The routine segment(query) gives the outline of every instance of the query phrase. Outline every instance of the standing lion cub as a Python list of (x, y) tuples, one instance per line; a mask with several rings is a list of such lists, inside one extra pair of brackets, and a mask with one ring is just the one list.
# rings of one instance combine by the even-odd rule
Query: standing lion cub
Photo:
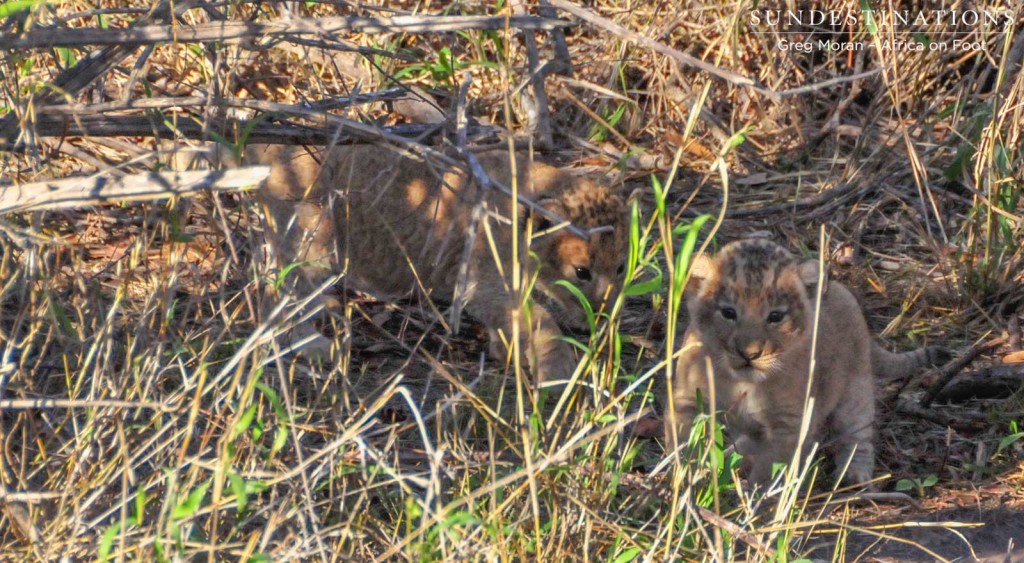
[(873, 472), (874, 374), (898, 375), (941, 360), (946, 351), (934, 346), (900, 354), (890, 353), (873, 343), (858, 302), (844, 286), (825, 277), (818, 319), (814, 370), (811, 375), (812, 342), (820, 271), (816, 260), (801, 261), (779, 246), (764, 239), (748, 239), (725, 245), (713, 259), (697, 260), (692, 273), (696, 287), (688, 302), (690, 321), (673, 379), (673, 400), (676, 428), (666, 425), (669, 444), (685, 441), (697, 409), (698, 390), (707, 401), (713, 378), (715, 408), (725, 412), (725, 424), (736, 439), (736, 449), (750, 461), (752, 482), (763, 483), (770, 479), (773, 462), (790, 462), (797, 446), (808, 385), (813, 404), (806, 447), (828, 435), (834, 440), (836, 472), (846, 469), (846, 480), (859, 483), (870, 480)]
[[(402, 156), (382, 147), (360, 146), (315, 150), (299, 147), (272, 146), (249, 149), (247, 159), (271, 164), (272, 172), (261, 194), (271, 218), (273, 244), (282, 264), (301, 262), (299, 288), (310, 291), (334, 273), (344, 273), (352, 286), (380, 296), (401, 296), (413, 292), (450, 302), (456, 292), (463, 255), (475, 205), (481, 201), (484, 210), (469, 257), (464, 309), (489, 328), (492, 354), (504, 357), (504, 342), (512, 337), (512, 318), (520, 306), (513, 294), (513, 242), (517, 243), (522, 287), (533, 284), (534, 304), (529, 326), (523, 316), (524, 351), (536, 379), (569, 377), (577, 365), (571, 345), (561, 340), (559, 325), (586, 327), (585, 314), (579, 300), (556, 281), (570, 280), (596, 309), (616, 298), (628, 249), (628, 212), (623, 198), (605, 187), (519, 155), (512, 162), (506, 150), (480, 153), (477, 158), (491, 180), (508, 187), (517, 182), (519, 194), (589, 234), (585, 238), (520, 204), (520, 226), (513, 230), (511, 198), (503, 194), (481, 188), (465, 172)], [(533, 240), (525, 239), (527, 218), (532, 216)], [(328, 307), (335, 300), (326, 296)]]

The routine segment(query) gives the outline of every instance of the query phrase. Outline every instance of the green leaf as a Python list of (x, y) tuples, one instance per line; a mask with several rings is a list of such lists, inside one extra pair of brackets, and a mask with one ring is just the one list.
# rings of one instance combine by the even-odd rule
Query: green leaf
[(137, 488), (137, 492), (135, 498), (134, 518), (137, 522), (141, 522), (143, 519), (145, 511), (146, 499), (146, 493), (144, 485), (140, 482)]
[(926, 477), (922, 483), (922, 487), (930, 487), (934, 485), (938, 482), (938, 478), (935, 474), (931, 474)]
[(271, 447), (270, 455), (272, 456), (283, 447), (287, 439), (289, 432), (288, 423), (290, 419), (286, 410), (276, 391), (260, 381), (254, 385), (270, 402), (279, 420)]
[(455, 511), (443, 521), (441, 522), (440, 526), (442, 530), (446, 530), (456, 526), (477, 525), (481, 524), (483, 521), (475, 515), (467, 511)]
[(51, 312), (56, 318), (58, 324), (68, 336), (73, 338), (75, 334), (74, 328), (71, 319), (57, 299), (52, 296), (49, 302)]
[(664, 190), (661, 182), (658, 177), (652, 174), (651, 179), (652, 187), (655, 193), (656, 212), (659, 218), (664, 217), (665, 213), (665, 209), (667, 190)]
[(625, 291), (625, 296), (638, 296), (656, 293), (661, 288), (663, 281), (662, 275), (659, 275), (651, 280), (629, 285)]
[(258, 406), (254, 404), (247, 408), (237, 422), (229, 435), (228, 440), (229, 442), (233, 442), (237, 437), (250, 428), (252, 422)]
[(746, 142), (747, 137), (746, 134), (754, 128), (750, 126), (745, 126), (745, 127), (731, 136), (726, 143), (725, 149), (722, 155), (723, 156), (732, 152), (736, 148)]
[(122, 524), (129, 526), (135, 526), (139, 522), (134, 518), (125, 519), (127, 520), (114, 522), (104, 533), (99, 544), (97, 554), (99, 561), (104, 562), (108, 560), (113, 545), (113, 541), (117, 538), (122, 528)]
[(993, 148), (993, 163), (997, 171), (1000, 175), (1007, 176), (1010, 174), (1010, 165), (1011, 157), (1009, 152), (1006, 147), (1001, 144), (996, 144)]
[(252, 433), (253, 441), (258, 442), (262, 436), (265, 430), (263, 423), (258, 419), (254, 424), (252, 429)]
[(6, 2), (0, 3), (0, 18), (6, 18), (17, 13), (28, 10), (38, 5), (49, 3), (47, 0), (11, 0)]
[(185, 501), (174, 508), (171, 515), (172, 520), (179, 520), (187, 518), (193, 515), (201, 506), (207, 492), (210, 482), (206, 481), (190, 493)]
[(900, 479), (896, 484), (894, 488), (895, 491), (905, 491), (914, 490), (916, 487), (915, 483), (911, 480), (907, 479)]
[(287, 426), (283, 424), (279, 424), (277, 428), (273, 442), (272, 442), (270, 455), (272, 456), (282, 449), (287, 441), (289, 433)]
[(620, 103), (616, 109), (606, 120), (608, 124), (614, 126), (618, 124), (621, 120), (624, 115), (626, 108), (627, 107), (625, 103)]
[(1015, 443), (1024, 437), (1024, 432), (1019, 432), (1003, 437), (1000, 441), (998, 445), (996, 453), (1000, 453), (1001, 451)]
[(592, 305), (580, 289), (567, 280), (559, 280), (555, 284), (565, 288), (579, 301), (585, 313), (591, 334), (593, 334), (596, 330), (596, 321)]
[(296, 268), (304, 264), (301, 262), (294, 262), (285, 266), (280, 272), (277, 277), (275, 281), (274, 286), (275, 291), (279, 291), (290, 272)]
[(64, 63), (65, 66), (72, 66), (77, 63), (78, 60), (73, 51), (69, 48), (62, 47), (58, 47), (54, 50), (59, 56), (60, 60)]
[(613, 563), (627, 563), (635, 560), (642, 553), (642, 549), (638, 547), (634, 547), (626, 550), (619, 554), (613, 561)]
[(245, 481), (237, 474), (233, 472), (228, 472), (228, 478), (231, 490), (236, 495), (237, 511), (240, 513), (244, 513), (247, 503), (247, 493)]
[(100, 562), (106, 562), (109, 557), (112, 547), (113, 542), (121, 528), (122, 524), (121, 520), (112, 524), (104, 533), (98, 547), (98, 558)]

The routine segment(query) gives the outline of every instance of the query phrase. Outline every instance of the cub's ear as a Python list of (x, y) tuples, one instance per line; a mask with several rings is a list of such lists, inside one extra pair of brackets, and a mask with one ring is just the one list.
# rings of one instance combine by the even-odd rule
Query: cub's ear
[(691, 258), (692, 264), (690, 270), (690, 283), (695, 284), (699, 283), (710, 276), (713, 268), (712, 257), (707, 253), (702, 253)]
[(702, 253), (691, 257), (690, 279), (688, 281), (686, 286), (683, 290), (683, 294), (685, 298), (692, 301), (697, 298), (699, 292), (707, 279), (713, 276), (714, 270), (713, 257), (707, 253)]
[(803, 261), (798, 267), (798, 274), (801, 280), (807, 288), (809, 292), (813, 291), (816, 287), (819, 281), (819, 277), (823, 283), (823, 292), (828, 289), (829, 281), (829, 273), (827, 264), (825, 266), (823, 274), (819, 276), (819, 263), (817, 259), (811, 259)]
[(560, 200), (553, 198), (543, 198), (535, 202), (560, 220), (554, 220), (547, 215), (540, 212), (534, 208), (529, 207), (523, 217), (533, 220), (533, 233), (542, 233), (554, 227), (567, 220), (568, 214), (566, 207)]

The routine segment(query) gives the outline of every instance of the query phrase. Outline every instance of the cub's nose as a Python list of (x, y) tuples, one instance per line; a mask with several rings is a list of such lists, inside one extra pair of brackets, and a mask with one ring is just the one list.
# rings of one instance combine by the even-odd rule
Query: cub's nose
[(618, 293), (618, 285), (607, 276), (601, 274), (597, 279), (595, 286), (595, 296), (598, 302), (604, 301), (606, 303), (610, 303), (614, 301)]
[(752, 342), (745, 345), (737, 345), (736, 350), (737, 354), (748, 363), (749, 363), (761, 357), (764, 353), (764, 345), (760, 342)]

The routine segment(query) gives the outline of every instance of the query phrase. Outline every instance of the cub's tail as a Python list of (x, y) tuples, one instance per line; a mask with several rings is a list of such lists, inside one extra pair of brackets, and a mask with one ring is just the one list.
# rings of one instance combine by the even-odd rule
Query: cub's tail
[(890, 379), (909, 376), (915, 371), (923, 367), (935, 366), (943, 364), (950, 360), (951, 354), (946, 348), (939, 346), (928, 346), (905, 352), (893, 353), (882, 347), (877, 343), (873, 341), (871, 353), (872, 370), (877, 378)]

